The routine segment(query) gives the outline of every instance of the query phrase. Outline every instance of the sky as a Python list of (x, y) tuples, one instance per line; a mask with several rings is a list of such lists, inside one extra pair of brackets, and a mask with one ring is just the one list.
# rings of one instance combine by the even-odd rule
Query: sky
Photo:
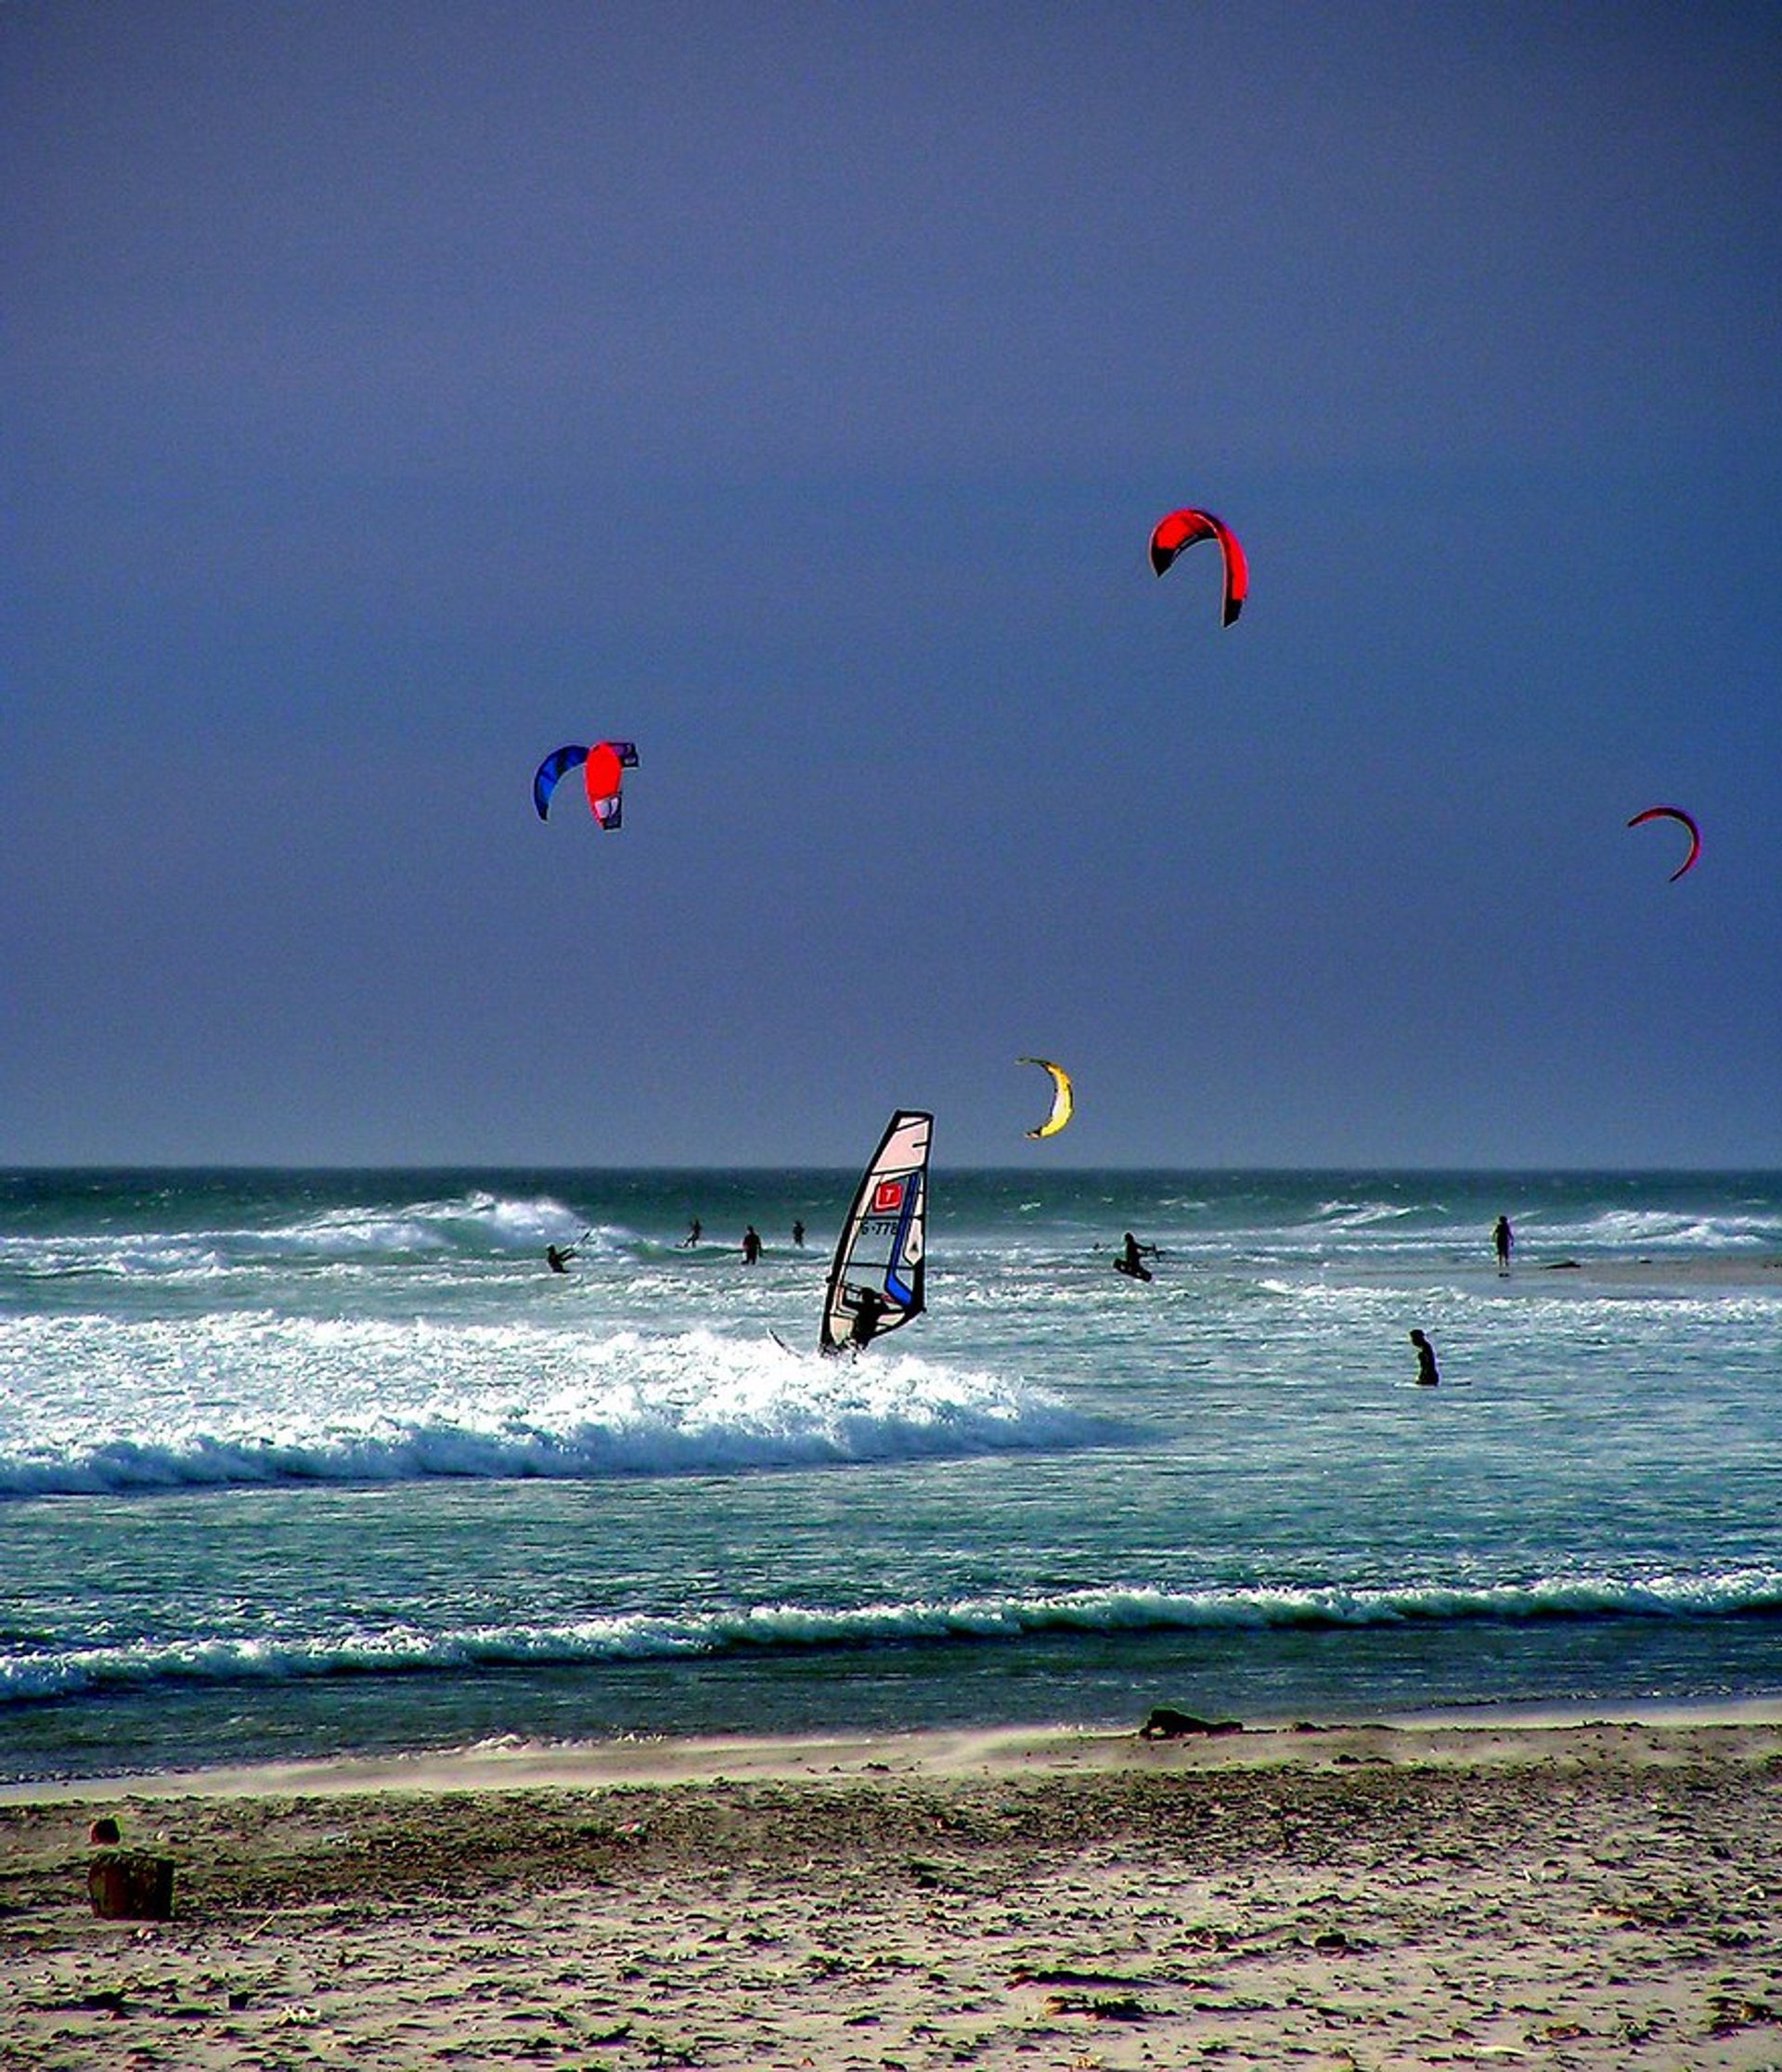
[[(667, 0), (10, 0), (0, 11), (0, 1164), (854, 1165), (897, 1105), (932, 1108), (940, 1164), (1487, 1167), (1782, 1166), (1782, 15), (1773, 4), (1427, 5), (1413, 0), (851, 5)], [(541, 824), (529, 782), (548, 750), (607, 737), (638, 743), (620, 831), (600, 830), (569, 783)], [(1215, 546), (1151, 575), (1149, 529), (1180, 505), (1218, 512), (1247, 549), (1249, 602), (1221, 628)], [(1034, 1144), (1048, 1089), (1029, 1055), (1060, 1060), (1078, 1086), (1069, 1131)], [(1625, 824), (1658, 802), (1695, 813), (1704, 849), (1685, 879), (1675, 824)]]

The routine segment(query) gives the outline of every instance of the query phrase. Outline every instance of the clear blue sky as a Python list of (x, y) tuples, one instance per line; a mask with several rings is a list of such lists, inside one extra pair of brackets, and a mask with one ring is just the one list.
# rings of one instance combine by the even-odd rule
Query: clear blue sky
[[(6, 523), (0, 654), (0, 1162), (853, 1162), (897, 1103), (934, 1107), (938, 1159), (960, 1163), (1782, 1164), (1782, 9), (1770, 5), (892, 5), (12, 0), (0, 10)], [(623, 831), (602, 835), (570, 792), (541, 826), (528, 783), (548, 749), (607, 735), (639, 743)], [(1222, 631), (1212, 547), (1151, 576), (1149, 526), (1181, 503), (1220, 512), (1249, 550), (1250, 604)], [(1029, 1146), (1046, 1088), (1021, 1053), (1065, 1062), (1079, 1096), (1068, 1134)], [(1675, 885), (1676, 829), (1624, 822), (1660, 801), (1698, 815), (1703, 860)]]

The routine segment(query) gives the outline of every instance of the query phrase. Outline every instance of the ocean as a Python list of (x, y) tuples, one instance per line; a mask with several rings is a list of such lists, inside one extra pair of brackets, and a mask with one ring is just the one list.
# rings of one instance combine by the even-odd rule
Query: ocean
[[(937, 1132), (925, 1315), (855, 1359), (816, 1356), (820, 1289), (855, 1172), (16, 1172), (0, 1175), (0, 1780), (506, 1742), (1007, 1724), (1134, 1727), (1153, 1704), (1255, 1722), (1487, 1707), (1584, 1711), (1782, 1697), (1782, 1173), (1240, 1172), (949, 1170)], [(1110, 1270), (1125, 1230), (1162, 1248), (1149, 1285)], [(1436, 1347), (1441, 1385), (1417, 1388), (1414, 1326)], [(1502, 1212), (1517, 1231), (1509, 1273), (1497, 1271), (1491, 1229)], [(547, 1269), (546, 1244), (575, 1247), (567, 1274)], [(752, 1222), (766, 1251), (745, 1266), (740, 1240)]]

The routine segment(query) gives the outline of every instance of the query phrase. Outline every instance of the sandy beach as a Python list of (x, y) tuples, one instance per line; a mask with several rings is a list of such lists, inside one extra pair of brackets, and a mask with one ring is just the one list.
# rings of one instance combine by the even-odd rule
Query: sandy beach
[[(453, 1756), (11, 1789), (0, 1803), (0, 2038), (9, 2067), (250, 2067), (484, 2066), (920, 2067), (977, 2064), (1073, 2069), (1177, 2066), (1758, 2067), (1782, 2066), (1782, 1713), (1772, 1706), (1721, 1720), (1277, 1728), (1170, 1740), (1062, 1731), (781, 1742), (629, 1742), (588, 1748), (493, 1747)], [(96, 1919), (86, 1897), (91, 1821), (110, 1816), (129, 1845), (177, 1860), (175, 1914), (163, 1923)]]

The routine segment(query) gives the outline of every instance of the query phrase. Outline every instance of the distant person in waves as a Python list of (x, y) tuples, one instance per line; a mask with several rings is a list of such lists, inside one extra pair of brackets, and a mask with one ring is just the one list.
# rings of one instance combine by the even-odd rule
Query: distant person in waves
[(703, 1235), (703, 1224), (695, 1216), (691, 1221), (688, 1234), (681, 1242), (682, 1249), (696, 1248)]
[(1499, 1274), (1508, 1274), (1514, 1241), (1513, 1230), (1507, 1216), (1500, 1215), (1493, 1228), (1493, 1241)]
[(1130, 1231), (1124, 1233), (1121, 1257), (1115, 1261), (1116, 1270), (1136, 1279), (1149, 1281), (1153, 1276), (1150, 1271), (1143, 1263), (1143, 1255), (1158, 1256), (1158, 1248), (1152, 1244), (1142, 1244)]
[(792, 1227), (792, 1236), (794, 1246), (802, 1250), (805, 1244), (806, 1229), (801, 1220), (795, 1220)]
[(746, 1264), (753, 1265), (758, 1262), (762, 1249), (762, 1239), (751, 1224), (746, 1229), (742, 1243), (742, 1257)]
[(576, 1248), (573, 1246), (561, 1248), (554, 1244), (547, 1244), (545, 1254), (549, 1267), (553, 1273), (563, 1274), (568, 1273), (568, 1263), (576, 1257)]
[(1410, 1340), (1417, 1347), (1418, 1364), (1416, 1385), (1433, 1387), (1439, 1385), (1440, 1378), (1434, 1348), (1422, 1329), (1414, 1327), (1409, 1332)]

